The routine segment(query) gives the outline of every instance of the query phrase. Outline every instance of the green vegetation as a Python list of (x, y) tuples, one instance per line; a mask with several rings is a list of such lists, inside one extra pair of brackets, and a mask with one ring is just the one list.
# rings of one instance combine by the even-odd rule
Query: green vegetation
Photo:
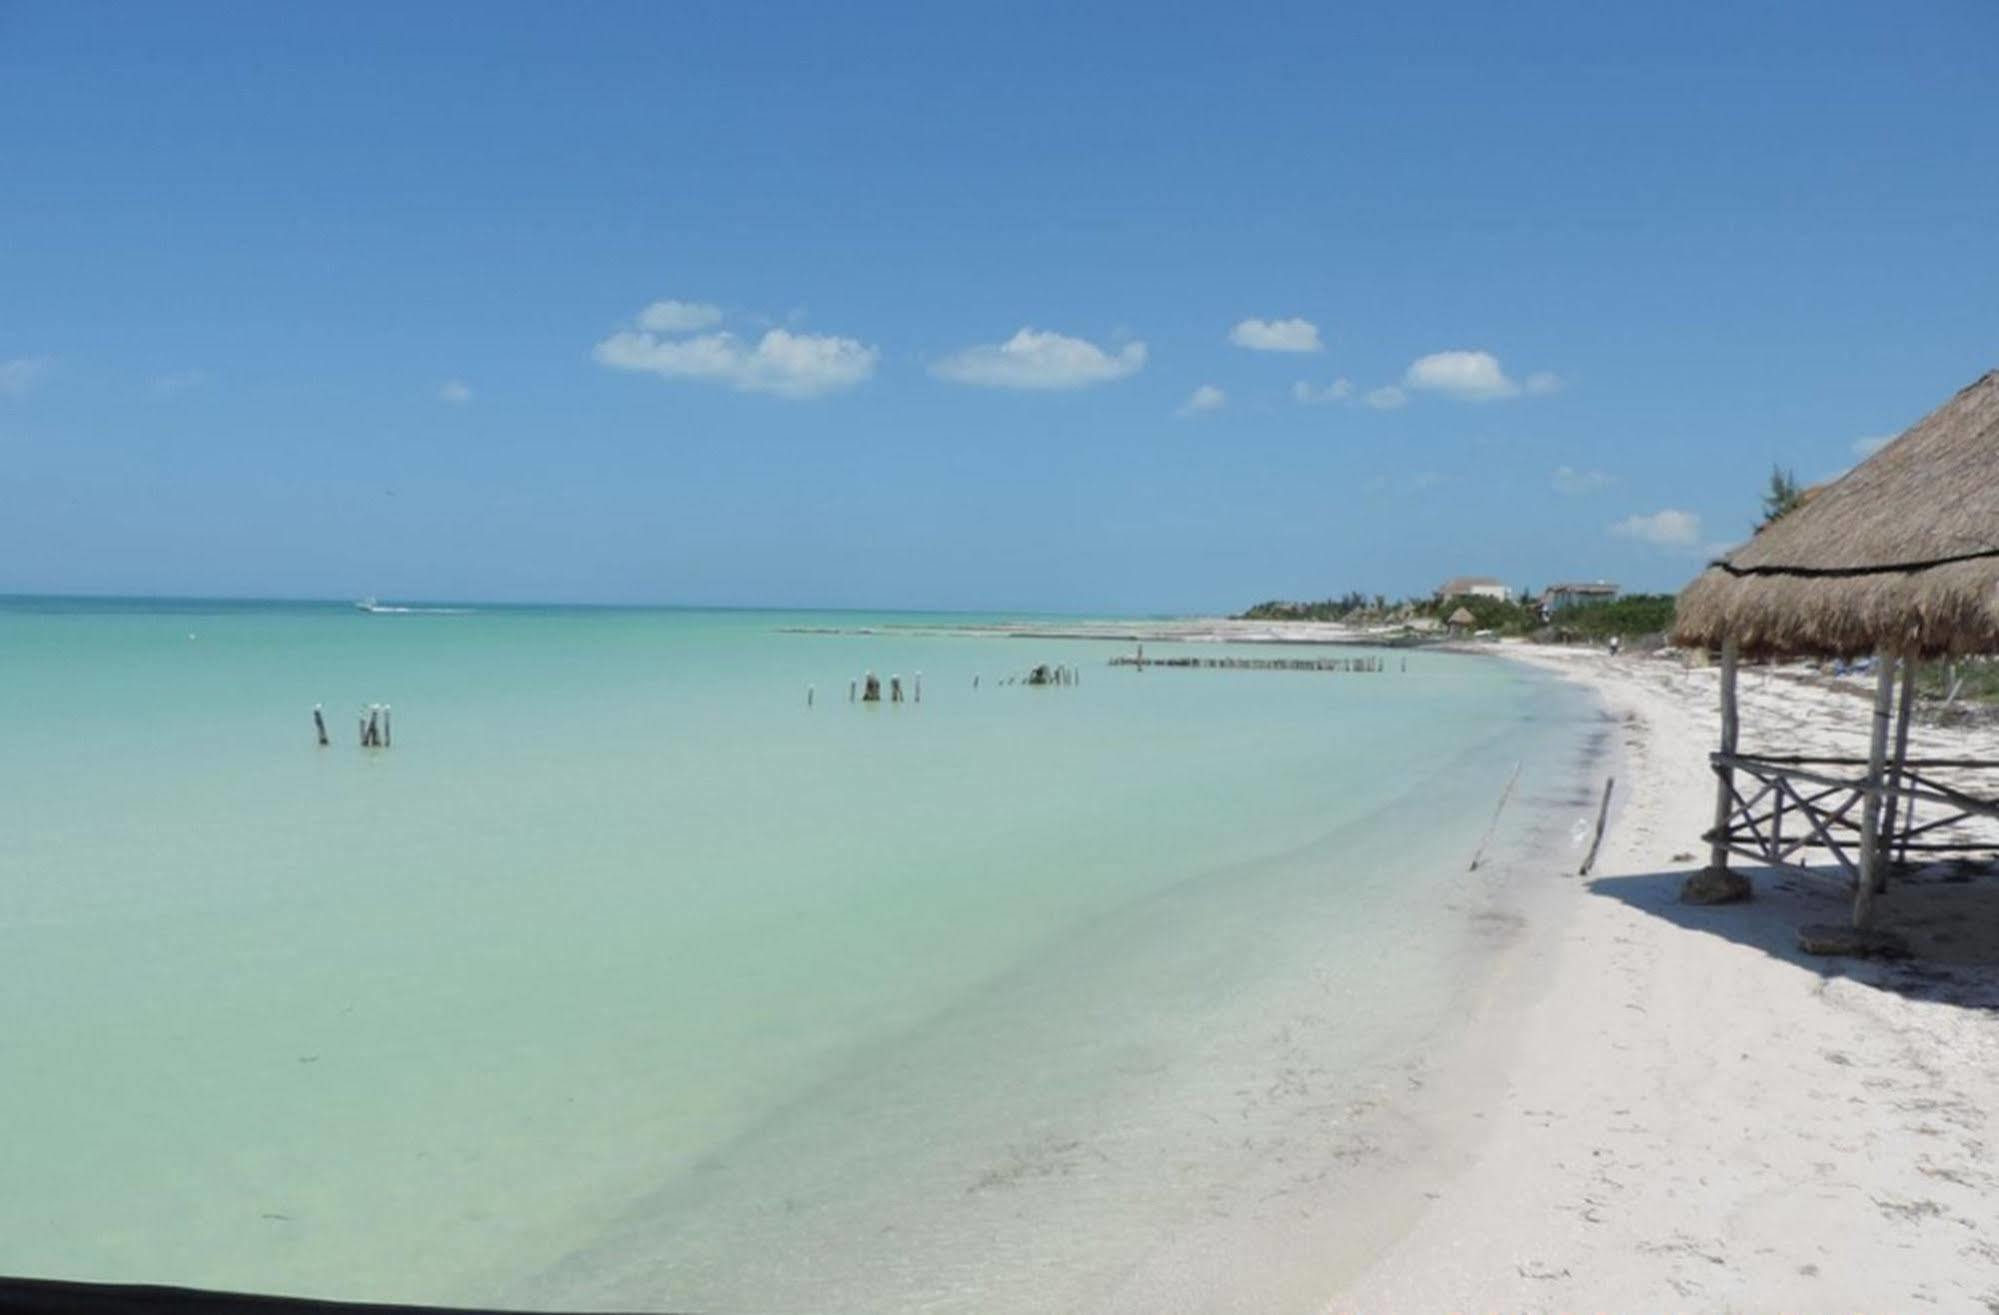
[(1796, 480), (1794, 472), (1773, 465), (1767, 490), (1763, 497), (1763, 521), (1755, 528), (1760, 531), (1794, 510), (1802, 503), (1803, 491)]
[(1636, 594), (1607, 600), (1583, 602), (1563, 607), (1545, 622), (1531, 592), (1523, 590), (1519, 601), (1467, 595), (1438, 600), (1426, 597), (1392, 602), (1382, 595), (1367, 595), (1355, 590), (1343, 596), (1312, 602), (1269, 600), (1247, 609), (1236, 619), (1391, 624), (1420, 616), (1444, 623), (1462, 607), (1473, 619), (1469, 629), (1507, 636), (1535, 636), (1603, 642), (1613, 637), (1630, 640), (1665, 634), (1673, 625), (1675, 600), (1670, 594)]
[(1440, 619), (1447, 620), (1462, 607), (1474, 618), (1473, 630), (1490, 630), (1505, 635), (1528, 635), (1540, 627), (1541, 620), (1538, 608), (1534, 603), (1465, 595), (1426, 605), (1426, 609)]
[(1629, 639), (1663, 633), (1671, 629), (1675, 613), (1675, 598), (1668, 594), (1634, 594), (1613, 599), (1578, 603), (1558, 609), (1549, 620), (1550, 627), (1559, 634), (1594, 640), (1606, 640), (1614, 636)]
[(1917, 691), (1922, 698), (1939, 700), (1951, 699), (1955, 705), (1999, 706), (1999, 663), (1987, 658), (1922, 662), (1917, 667)]
[(1369, 596), (1354, 590), (1341, 597), (1311, 602), (1272, 600), (1259, 603), (1245, 611), (1236, 619), (1294, 621), (1341, 621), (1365, 612), (1386, 612), (1387, 599), (1380, 595)]

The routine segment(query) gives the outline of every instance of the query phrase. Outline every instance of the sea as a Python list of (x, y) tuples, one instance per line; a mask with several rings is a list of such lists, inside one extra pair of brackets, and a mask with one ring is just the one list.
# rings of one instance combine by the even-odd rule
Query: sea
[[(1067, 618), (890, 613), (15, 598), (0, 610), (0, 1273), (388, 1301), (562, 1309), (741, 1312), (1311, 1309), (1393, 1235), (1467, 1147), (1462, 1107), (1491, 1080), (1509, 995), (1531, 990), (1548, 891), (1572, 877), (1610, 736), (1583, 693), (1503, 658), (1459, 652), (1147, 641), (1147, 658), (1376, 656), (1378, 672), (1113, 666), (1131, 641), (1056, 637)], [(903, 703), (849, 700), (869, 672), (904, 685)], [(387, 707), (388, 745), (361, 744), (368, 708)], [(1063, 684), (1025, 683), (1040, 664), (1074, 670)]]

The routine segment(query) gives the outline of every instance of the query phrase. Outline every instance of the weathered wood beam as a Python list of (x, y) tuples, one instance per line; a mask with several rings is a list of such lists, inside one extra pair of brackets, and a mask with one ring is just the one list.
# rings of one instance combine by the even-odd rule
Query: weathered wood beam
[[(1889, 781), (1890, 793), (1887, 799), (1883, 832), (1889, 856), (1893, 856), (1898, 810), (1902, 815), (1906, 827), (1906, 819), (1913, 815), (1914, 799), (1910, 799), (1904, 808), (1895, 791), (1899, 787), (1906, 762), (1912, 709), (1915, 699), (1916, 662), (1912, 656), (1902, 659), (1902, 677), (1896, 721), (1895, 740), (1891, 763)], [(1883, 864), (1877, 878), (1880, 890), (1885, 890), (1887, 864)]]
[(1874, 900), (1883, 871), (1880, 827), (1883, 815), (1883, 794), (1897, 671), (1896, 655), (1884, 650), (1876, 654), (1876, 683), (1860, 847), (1860, 865), (1853, 909), (1853, 926), (1866, 930), (1872, 923)]
[(1737, 683), (1740, 652), (1736, 639), (1726, 638), (1722, 646), (1719, 685), (1721, 721), (1719, 750), (1710, 758), (1717, 776), (1714, 822), (1708, 834), (1710, 845), (1709, 863), (1705, 868), (1689, 875), (1681, 885), (1680, 899), (1693, 904), (1714, 904), (1747, 899), (1752, 893), (1748, 879), (1728, 868), (1728, 857), (1732, 850), (1728, 826), (1734, 802), (1739, 799), (1734, 787), (1733, 765), (1739, 734)]
[[(1739, 723), (1737, 703), (1737, 673), (1740, 647), (1732, 637), (1723, 644), (1719, 677), (1720, 716), (1720, 741), (1715, 770), (1718, 778), (1715, 812), (1715, 832), (1726, 832), (1732, 802), (1735, 797), (1733, 768), (1725, 759), (1736, 752)], [(1719, 837), (1711, 848), (1710, 868), (1726, 871), (1728, 848)]]

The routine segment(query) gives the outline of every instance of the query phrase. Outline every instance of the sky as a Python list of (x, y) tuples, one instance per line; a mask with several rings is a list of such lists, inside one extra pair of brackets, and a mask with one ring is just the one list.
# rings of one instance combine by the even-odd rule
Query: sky
[(1669, 591), (1750, 530), (1772, 463), (1829, 479), (1999, 362), (1999, 12), (1992, 0), (1225, 5), (49, 5), (0, 2), (0, 591), (1148, 613), (1239, 609), (1261, 599), (1426, 592), (1451, 574), (1495, 575), (1518, 587), (1586, 577)]

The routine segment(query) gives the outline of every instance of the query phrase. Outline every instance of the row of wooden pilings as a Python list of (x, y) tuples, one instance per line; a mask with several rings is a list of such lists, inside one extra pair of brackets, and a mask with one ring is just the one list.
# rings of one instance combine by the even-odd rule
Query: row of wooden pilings
[[(360, 747), (388, 749), (392, 744), (391, 707), (385, 704), (369, 704), (360, 710), (357, 726)], [(317, 742), (320, 747), (327, 747), (330, 742), (323, 712), (323, 705), (316, 704), (312, 714)]]
[[(1164, 658), (1145, 658), (1141, 648), (1135, 655), (1112, 657), (1110, 665), (1143, 669), (1149, 667), (1340, 672), (1355, 673), (1380, 673), (1386, 670), (1385, 659), (1375, 656), (1306, 659), (1180, 656)], [(1407, 657), (1401, 659), (1401, 671), (1407, 672)]]
[[(881, 679), (870, 670), (862, 676), (849, 682), (848, 699), (849, 703), (901, 703), (905, 701), (905, 687), (899, 674), (889, 675), (885, 700)], [(1074, 686), (1080, 684), (1080, 670), (1064, 665), (1039, 664), (1023, 675), (1009, 676), (996, 683), (1000, 685), (1053, 686)], [(922, 703), (923, 673), (915, 672), (909, 691), (911, 702)], [(816, 702), (816, 685), (806, 686), (806, 705), (811, 708)], [(982, 677), (976, 673), (972, 679), (972, 689), (981, 689)]]

